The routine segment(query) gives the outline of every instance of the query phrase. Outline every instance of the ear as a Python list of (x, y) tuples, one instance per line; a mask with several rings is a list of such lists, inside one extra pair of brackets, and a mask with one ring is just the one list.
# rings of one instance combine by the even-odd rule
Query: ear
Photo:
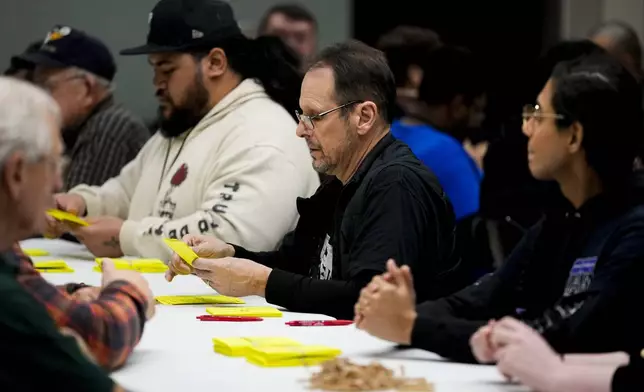
[(582, 144), (584, 133), (583, 126), (579, 122), (575, 121), (569, 128), (570, 130), (569, 151), (572, 153), (576, 153), (582, 149)]
[(218, 77), (225, 73), (228, 67), (228, 62), (227, 57), (223, 49), (219, 48), (213, 48), (203, 60), (202, 58), (201, 65), (203, 68), (203, 73), (206, 77), (211, 78)]
[(410, 88), (417, 90), (420, 86), (424, 74), (422, 68), (417, 65), (413, 64), (408, 67), (407, 73), (407, 77), (408, 83)]
[(376, 122), (379, 114), (377, 107), (375, 103), (371, 101), (366, 101), (356, 106), (355, 111), (357, 130), (358, 134), (362, 136), (368, 133), (372, 129)]
[(26, 179), (26, 161), (23, 154), (20, 152), (14, 152), (7, 160), (5, 164), (2, 168), (2, 178), (7, 188), (9, 194), (13, 200), (18, 200), (21, 196), (23, 183)]

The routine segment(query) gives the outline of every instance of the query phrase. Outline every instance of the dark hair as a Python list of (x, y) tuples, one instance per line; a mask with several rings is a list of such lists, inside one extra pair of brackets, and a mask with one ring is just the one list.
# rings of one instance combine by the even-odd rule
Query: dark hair
[(552, 104), (556, 113), (563, 115), (563, 119), (557, 121), (558, 127), (567, 127), (577, 121), (584, 127), (582, 145), (585, 151), (588, 163), (597, 173), (604, 184), (609, 186), (625, 184), (632, 171), (633, 161), (641, 150), (643, 140), (644, 110), (642, 106), (642, 91), (632, 74), (616, 60), (607, 54), (593, 54), (570, 62), (560, 63), (555, 69), (552, 76), (554, 90), (552, 100)]
[(589, 40), (571, 40), (557, 43), (548, 49), (540, 58), (537, 62), (536, 67), (535, 76), (533, 80), (534, 84), (531, 86), (530, 99), (532, 99), (539, 94), (539, 93), (550, 78), (557, 64), (561, 62), (571, 61), (584, 56), (595, 54), (603, 54), (607, 53), (604, 49)]
[[(354, 101), (362, 101), (367, 100), (372, 101), (376, 104), (381, 118), (389, 124), (392, 122), (393, 114), (395, 109), (396, 89), (393, 75), (382, 52), (358, 41), (351, 40), (346, 42), (333, 45), (322, 50), (313, 63), (312, 69), (327, 67), (332, 69), (334, 77), (334, 87), (336, 100), (339, 105)], [(345, 115), (352, 109), (348, 107), (342, 111)]]
[(474, 55), (468, 49), (452, 46), (443, 46), (430, 53), (424, 67), (423, 79), (419, 88), (419, 100), (431, 105), (447, 104), (457, 96), (463, 96), (465, 103), (469, 104), (476, 98), (482, 95), (485, 91), (483, 80), (478, 62)]
[(269, 9), (263, 16), (260, 21), (258, 29), (258, 35), (263, 35), (266, 31), (270, 17), (275, 14), (279, 13), (285, 15), (289, 19), (295, 21), (304, 21), (313, 25), (317, 31), (317, 21), (312, 13), (301, 5), (292, 3), (290, 4), (278, 4)]
[(635, 67), (641, 74), (642, 64), (642, 48), (636, 32), (631, 26), (621, 21), (608, 21), (601, 24), (592, 29), (589, 35), (592, 38), (602, 35), (611, 37), (614, 41), (614, 45), (618, 52), (627, 54), (633, 59)]
[(429, 29), (413, 26), (399, 26), (380, 37), (376, 46), (379, 50), (383, 51), (386, 57), (395, 79), (397, 87), (404, 87), (408, 82), (408, 71), (410, 66), (415, 65), (421, 66), (425, 63), (427, 55), (442, 45), (439, 35), (433, 31)]
[[(295, 118), (293, 113), (299, 106), (299, 99), (302, 77), (299, 67), (299, 61), (291, 49), (286, 46), (281, 39), (275, 37), (263, 36), (256, 39), (250, 39), (244, 36), (237, 36), (228, 38), (216, 45), (225, 51), (230, 67), (244, 79), (249, 78), (255, 79), (260, 82), (270, 97), (282, 106)], [(200, 51), (192, 54), (198, 59), (203, 58), (208, 52)]]

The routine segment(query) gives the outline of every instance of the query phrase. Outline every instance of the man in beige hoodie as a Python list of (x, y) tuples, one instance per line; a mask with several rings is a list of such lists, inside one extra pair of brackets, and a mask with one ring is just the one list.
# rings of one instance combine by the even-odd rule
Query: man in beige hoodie
[(50, 220), (51, 235), (68, 228), (95, 256), (114, 257), (127, 255), (168, 259), (171, 254), (163, 243), (162, 238), (181, 238), (187, 234), (209, 234), (257, 250), (271, 250), (277, 247), (283, 236), (295, 227), (298, 217), (295, 202), (297, 198), (310, 196), (319, 184), (306, 144), (295, 135), (296, 122), (287, 110), (296, 110), (301, 79), (285, 58), (289, 54), (277, 39), (249, 40), (241, 34), (229, 3), (218, 0), (161, 0), (149, 16), (150, 28), (146, 45), (123, 51), (122, 55), (147, 54), (154, 71), (154, 84), (160, 104), (161, 123), (159, 132), (146, 144), (139, 154), (120, 174), (100, 187), (80, 186), (55, 197), (59, 208), (87, 217), (90, 225), (86, 227), (64, 227)]

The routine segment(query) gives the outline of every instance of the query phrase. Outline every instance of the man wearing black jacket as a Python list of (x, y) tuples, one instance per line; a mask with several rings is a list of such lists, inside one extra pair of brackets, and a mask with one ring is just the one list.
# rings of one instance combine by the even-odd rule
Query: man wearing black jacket
[(286, 236), (280, 250), (273, 252), (254, 252), (222, 242), (212, 237), (189, 237), (184, 239), (201, 256), (190, 268), (175, 255), (168, 276), (170, 281), (176, 273), (195, 273), (221, 294), (238, 296), (257, 295), (266, 297), (267, 301), (295, 311), (317, 313), (346, 318), (353, 317), (353, 306), (362, 288), (375, 276), (384, 272), (387, 258), (393, 257), (413, 270), (419, 282), (418, 299), (422, 301), (439, 297), (455, 290), (459, 283), (452, 273), (459, 260), (454, 253), (454, 216), (450, 205), (436, 179), (403, 143), (395, 140), (389, 133), (396, 89), (392, 74), (382, 53), (361, 43), (351, 42), (333, 46), (323, 51), (305, 76), (301, 90), (298, 135), (307, 141), (316, 171), (332, 176), (311, 198), (298, 200), (299, 222), (295, 231)]
[(644, 347), (644, 319), (636, 315), (644, 294), (641, 280), (644, 275), (644, 181), (632, 174), (632, 161), (642, 144), (642, 98), (636, 81), (625, 69), (606, 54), (595, 54), (571, 63), (559, 64), (538, 98), (538, 104), (524, 109), (524, 133), (529, 137), (528, 156), (531, 173), (539, 180), (556, 180), (566, 201), (561, 208), (549, 214), (530, 230), (499, 270), (457, 293), (439, 300), (426, 302), (414, 308), (413, 289), (408, 268), (399, 269), (391, 262), (387, 276), (377, 277), (363, 291), (356, 310), (358, 327), (382, 338), (432, 351), (445, 357), (465, 361), (493, 362), (498, 348), (490, 339), (495, 319), (513, 315), (541, 333), (557, 352), (584, 352), (635, 351)]

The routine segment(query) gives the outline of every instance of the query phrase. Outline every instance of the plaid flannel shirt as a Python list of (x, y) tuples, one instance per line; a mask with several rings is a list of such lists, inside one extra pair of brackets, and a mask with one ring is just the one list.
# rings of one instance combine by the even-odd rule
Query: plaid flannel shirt
[(73, 298), (68, 291), (83, 287), (82, 285), (67, 285), (59, 288), (47, 282), (34, 267), (32, 262), (16, 244), (13, 248), (19, 259), (19, 272), (16, 278), (23, 288), (44, 305), (50, 315), (58, 326), (72, 329), (82, 337), (99, 365), (108, 370), (113, 370), (123, 365), (141, 338), (145, 323), (148, 304), (143, 294), (133, 285), (124, 281), (116, 281), (103, 288), (98, 299), (91, 302), (80, 301)]
[(63, 135), (67, 149), (67, 157), (68, 161), (64, 175), (64, 190), (66, 191), (80, 184), (100, 186), (109, 179), (117, 176), (125, 165), (135, 158), (140, 150), (150, 137), (150, 132), (143, 122), (122, 106), (115, 103), (113, 98), (109, 97), (104, 102), (100, 103), (88, 118), (74, 129), (66, 130)]

